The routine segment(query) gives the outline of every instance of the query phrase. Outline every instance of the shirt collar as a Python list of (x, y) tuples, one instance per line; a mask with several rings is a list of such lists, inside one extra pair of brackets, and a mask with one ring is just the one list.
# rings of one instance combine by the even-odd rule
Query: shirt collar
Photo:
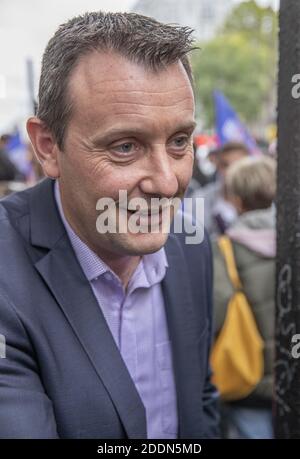
[[(55, 198), (59, 212), (61, 218), (77, 258), (89, 283), (108, 271), (115, 277), (116, 275), (100, 257), (84, 243), (71, 227), (66, 218), (62, 206), (58, 181), (55, 181), (54, 190)], [(163, 247), (155, 253), (144, 255), (133, 276), (137, 282), (137, 278), (145, 287), (153, 285), (159, 282), (164, 278), (168, 264), (164, 247)]]

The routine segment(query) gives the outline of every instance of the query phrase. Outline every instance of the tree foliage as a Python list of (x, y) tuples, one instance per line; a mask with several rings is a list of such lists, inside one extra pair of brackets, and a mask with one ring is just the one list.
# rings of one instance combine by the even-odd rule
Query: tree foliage
[(192, 57), (192, 64), (194, 72), (196, 97), (198, 101), (198, 114), (200, 119), (204, 120), (207, 127), (212, 127), (214, 119), (214, 113), (212, 95), (213, 89), (219, 89), (224, 93), (244, 121), (251, 123), (258, 123), (275, 108), (275, 80), (277, 60), (277, 14), (270, 8), (264, 8), (257, 5), (255, 1), (251, 0), (240, 4), (231, 13), (220, 32), (214, 39), (207, 43), (199, 44), (201, 51), (194, 51)]

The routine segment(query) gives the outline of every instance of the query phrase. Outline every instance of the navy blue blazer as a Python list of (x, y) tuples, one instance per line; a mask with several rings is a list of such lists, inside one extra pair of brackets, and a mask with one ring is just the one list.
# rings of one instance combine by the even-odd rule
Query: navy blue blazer
[[(102, 313), (74, 253), (58, 213), (53, 193), (53, 182), (47, 179), (30, 189), (11, 195), (0, 202), (0, 333), (6, 338), (6, 358), (0, 358), (0, 438), (146, 438), (146, 420), (144, 407), (112, 336)], [(217, 392), (210, 382), (208, 359), (212, 330), (212, 265), (210, 247), (207, 238), (198, 246), (185, 244), (183, 235), (171, 233), (165, 246), (169, 265), (166, 276), (162, 283), (168, 325), (173, 355), (178, 408), (180, 438), (209, 438), (218, 436)]]

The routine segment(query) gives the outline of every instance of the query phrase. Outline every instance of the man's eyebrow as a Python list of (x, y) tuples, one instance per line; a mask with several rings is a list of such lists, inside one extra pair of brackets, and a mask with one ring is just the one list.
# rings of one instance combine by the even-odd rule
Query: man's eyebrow
[(132, 135), (145, 133), (145, 129), (144, 128), (132, 127), (122, 127), (118, 128), (112, 127), (101, 133), (95, 135), (91, 140), (93, 143), (97, 143), (111, 138), (115, 136), (130, 136)]
[(145, 136), (145, 131), (144, 129), (136, 128), (126, 128), (122, 127), (124, 128), (114, 128), (108, 129), (108, 130), (101, 133), (97, 134), (90, 139), (91, 144), (95, 147), (111, 142), (116, 141), (119, 139), (126, 137)]
[(194, 131), (194, 130), (196, 127), (197, 124), (194, 120), (193, 122), (189, 122), (179, 125), (178, 126), (174, 128), (174, 132), (185, 131)]

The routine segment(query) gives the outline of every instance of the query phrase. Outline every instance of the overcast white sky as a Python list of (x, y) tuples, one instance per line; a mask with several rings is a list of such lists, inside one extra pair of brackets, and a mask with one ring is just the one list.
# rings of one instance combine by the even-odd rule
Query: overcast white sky
[[(84, 12), (96, 10), (125, 11), (131, 9), (137, 0), (0, 0), (0, 37), (1, 49), (0, 72), (0, 133), (11, 128), (12, 124), (22, 122), (28, 116), (29, 105), (26, 75), (26, 59), (31, 58), (34, 64), (35, 80), (37, 86), (41, 57), (47, 42), (61, 23), (73, 16)], [(258, 0), (260, 4), (278, 6), (280, 0)], [(164, 0), (152, 0), (157, 2)], [(234, 0), (238, 3), (242, 0)]]

